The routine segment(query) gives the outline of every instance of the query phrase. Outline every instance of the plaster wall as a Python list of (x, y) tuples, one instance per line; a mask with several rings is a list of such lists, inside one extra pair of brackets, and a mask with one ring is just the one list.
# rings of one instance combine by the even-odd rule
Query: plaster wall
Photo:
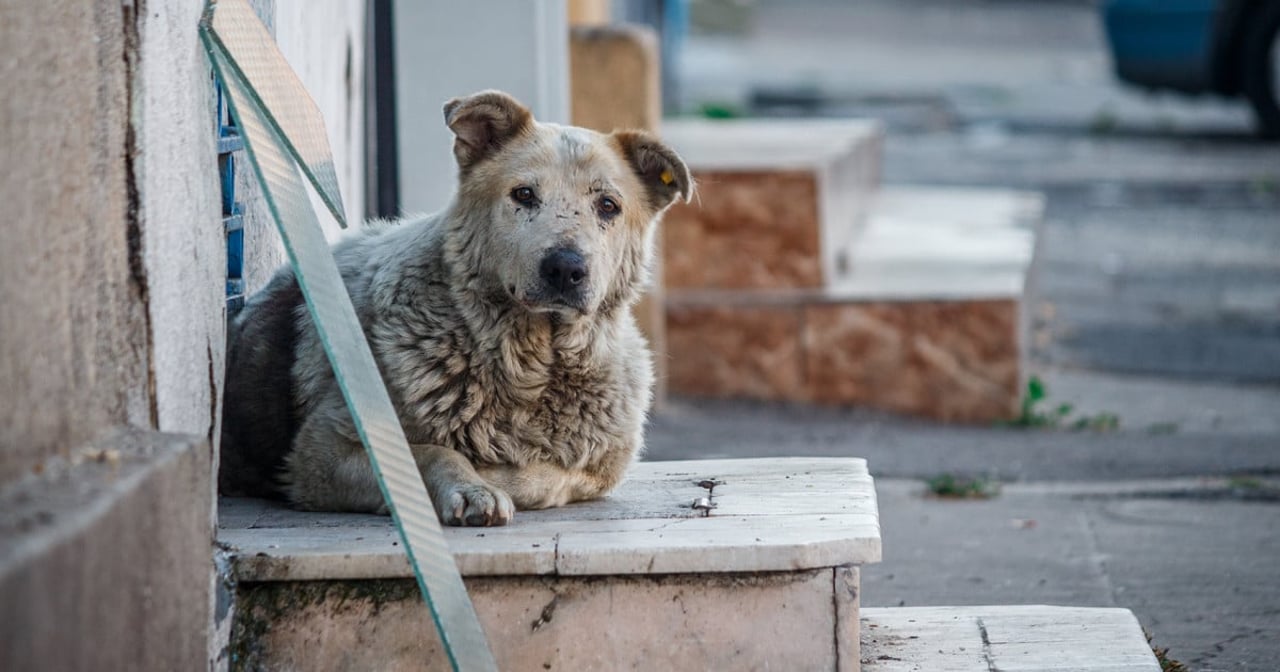
[[(0, 142), (7, 167), (0, 188), (7, 215), (0, 247), (0, 504), (0, 669), (201, 669), (211, 663), (211, 627), (219, 618), (213, 596), (212, 539), (218, 424), (225, 349), (225, 237), (221, 220), (212, 75), (196, 32), (204, 0), (155, 0), (106, 3), (83, 0), (0, 0)], [(254, 0), (255, 9), (277, 30), (286, 53), (320, 103), (329, 127), (347, 205), (355, 222), (363, 211), (363, 4), (357, 0)], [(283, 258), (274, 227), (265, 216), (246, 162), (242, 162), (237, 198), (245, 203), (250, 225), (249, 265), (258, 285)]]
[(129, 67), (124, 57), (133, 19), (121, 5), (83, 0), (51, 0), (40, 3), (0, 0), (0, 76), (7, 93), (0, 97), (0, 142), (7, 166), (0, 187), (5, 216), (0, 253), (0, 409), (0, 485), (9, 484), (117, 424), (148, 425), (153, 421), (145, 297), (146, 267), (141, 251), (143, 234), (135, 216), (136, 196), (131, 193)]
[(568, 11), (565, 0), (531, 0), (516, 3), (491, 0), (456, 2), (449, 0), (396, 0), (393, 5), (395, 40), (396, 98), (400, 203), (403, 213), (428, 213), (443, 209), (455, 188), (457, 168), (452, 152), (453, 137), (444, 124), (442, 108), (448, 99), (487, 89), (501, 89), (523, 101), (540, 121), (570, 123), (570, 109), (568, 75)]

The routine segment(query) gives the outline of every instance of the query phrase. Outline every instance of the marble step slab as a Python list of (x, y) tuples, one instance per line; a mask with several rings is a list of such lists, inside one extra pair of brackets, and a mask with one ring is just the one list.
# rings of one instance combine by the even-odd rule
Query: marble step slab
[(1009, 606), (863, 608), (862, 613), (861, 667), (864, 672), (987, 672), (994, 670), (1025, 672), (1159, 672), (1161, 668), (1136, 618), (1129, 610), (1114, 608), (1087, 608), (1023, 605)]
[[(513, 525), (493, 528), (446, 528), (446, 535), (463, 576), (526, 575), (607, 575), (790, 571), (878, 562), (881, 554), (877, 502), (865, 461), (857, 458), (771, 458), (763, 459), (636, 463), (626, 481), (606, 499), (546, 510), (518, 512)], [(218, 540), (232, 550), (234, 576), (241, 581), (401, 578), (412, 577), (389, 518), (383, 516), (302, 512), (259, 500), (224, 498), (220, 506)], [(698, 482), (717, 481), (710, 498), (716, 507), (706, 516), (690, 505), (708, 494)]]
[[(542, 511), (518, 512), (512, 524), (499, 528), (448, 528), (447, 537), (500, 667), (505, 670), (589, 669), (817, 669), (856, 672), (859, 664), (859, 565), (880, 561), (880, 536), (874, 486), (864, 460), (853, 458), (773, 458), (639, 463), (616, 493), (602, 500)], [(228, 551), (234, 592), (231, 634), (227, 645), (232, 669), (364, 670), (369, 669), (444, 669), (448, 665), (388, 517), (297, 512), (260, 500), (224, 499), (220, 504), (218, 542)], [(695, 499), (708, 496), (715, 505), (708, 516), (690, 507)]]

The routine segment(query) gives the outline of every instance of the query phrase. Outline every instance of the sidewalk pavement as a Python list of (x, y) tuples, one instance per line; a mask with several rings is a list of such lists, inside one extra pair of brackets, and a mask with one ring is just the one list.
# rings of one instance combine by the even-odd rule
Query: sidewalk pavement
[(925, 499), (919, 481), (881, 480), (877, 482), (884, 550), (883, 563), (864, 568), (862, 604), (866, 606), (925, 605), (1033, 604), (1130, 608), (1153, 635), (1155, 645), (1169, 647), (1169, 657), (1199, 672), (1275, 669), (1280, 652), (1280, 507), (1269, 489), (1271, 501), (1244, 500), (1259, 485), (1249, 481), (1233, 490), (1224, 483), (1168, 482), (1129, 483), (1113, 488), (1026, 485), (1006, 487), (997, 497), (983, 501)]
[(944, 473), (987, 477), (1003, 481), (1099, 481), (1254, 474), (1280, 474), (1280, 388), (1132, 377), (1087, 372), (1046, 370), (1047, 407), (1070, 402), (1080, 415), (1113, 414), (1118, 418), (1119, 430), (1102, 432), (945, 425), (867, 410), (737, 401), (675, 399), (654, 415), (648, 431), (646, 459), (658, 460), (796, 455), (865, 457), (876, 478), (924, 479)]
[[(1172, 657), (1199, 671), (1273, 669), (1280, 652), (1280, 456), (1280, 389), (1132, 378), (1097, 373), (1059, 372), (1047, 376), (1051, 400), (1079, 402), (1084, 413), (1107, 407), (1120, 416), (1120, 429), (1106, 432), (944, 426), (871, 411), (743, 402), (676, 399), (656, 414), (649, 430), (647, 460), (788, 455), (848, 455), (866, 457), (877, 483), (884, 549), (884, 562), (863, 570), (864, 606), (1024, 604), (1125, 607), (1131, 609)], [(947, 473), (1005, 480), (998, 494), (989, 500), (950, 500), (927, 497), (924, 479)]]
[[(1280, 475), (1280, 148), (1255, 140), (1243, 102), (1147, 94), (1119, 84), (1112, 75), (1094, 2), (1031, 2), (772, 0), (758, 3), (756, 28), (739, 36), (694, 36), (683, 56), (682, 102), (741, 101), (762, 87), (815, 88), (830, 102), (820, 114), (876, 116), (887, 123), (884, 175), (888, 183), (998, 186), (1044, 190), (1048, 207), (1026, 306), (1032, 322), (1029, 369), (1047, 384), (1046, 408), (1070, 403), (1079, 415), (1114, 414), (1120, 428), (1105, 432), (948, 426), (871, 411), (746, 402), (673, 399), (649, 424), (647, 460), (796, 455), (864, 456), (877, 480), (885, 560), (864, 572), (864, 606), (1024, 603), (1130, 607), (1174, 658), (1197, 671), (1278, 669), (1280, 644), (1280, 503), (1271, 490), (1251, 486)], [(983, 502), (923, 499), (923, 480), (946, 472), (1008, 482), (997, 497)]]

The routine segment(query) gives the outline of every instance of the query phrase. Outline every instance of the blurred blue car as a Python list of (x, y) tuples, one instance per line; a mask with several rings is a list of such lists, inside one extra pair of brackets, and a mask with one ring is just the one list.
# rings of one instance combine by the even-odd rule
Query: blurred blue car
[(1189, 93), (1212, 93), (1231, 97), (1244, 96), (1252, 104), (1260, 133), (1270, 137), (1280, 137), (1280, 0), (1106, 0), (1102, 7), (1103, 19), (1117, 76), (1126, 82), (1152, 89), (1169, 89)]

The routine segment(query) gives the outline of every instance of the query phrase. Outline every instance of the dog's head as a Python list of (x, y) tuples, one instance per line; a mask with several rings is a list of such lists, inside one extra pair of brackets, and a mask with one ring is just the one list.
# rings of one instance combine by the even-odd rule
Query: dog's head
[(459, 185), (455, 210), (465, 230), (456, 231), (474, 272), (531, 312), (555, 312), (567, 319), (577, 319), (631, 303), (647, 281), (656, 219), (676, 199), (689, 199), (693, 185), (685, 162), (656, 138), (643, 132), (621, 131), (606, 135), (584, 129), (536, 122), (527, 108), (501, 92), (484, 92), (450, 101), (444, 107), (445, 122), (455, 135), (454, 152), (459, 168)]

